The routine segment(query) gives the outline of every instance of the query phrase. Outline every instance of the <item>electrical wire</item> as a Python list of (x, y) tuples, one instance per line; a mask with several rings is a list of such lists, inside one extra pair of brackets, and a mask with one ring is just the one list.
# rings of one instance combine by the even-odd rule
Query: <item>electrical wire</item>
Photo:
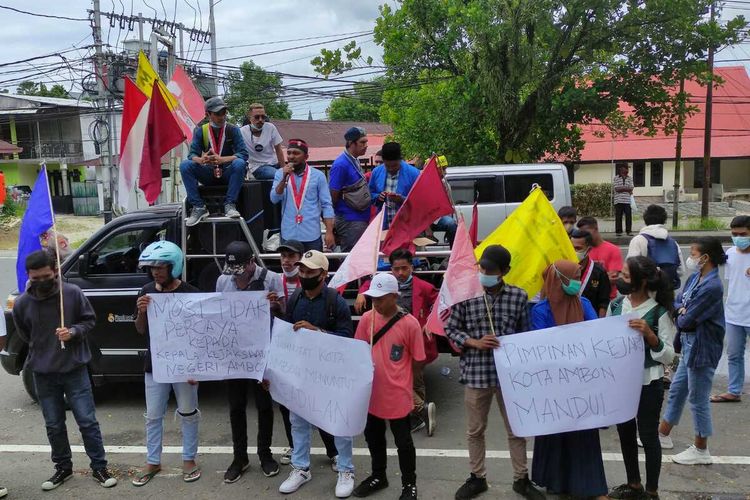
[(87, 22), (90, 20), (87, 18), (77, 18), (62, 16), (53, 15), (31, 12), (22, 10), (4, 5), (0, 5), (0, 9), (4, 9), (23, 14), (30, 15), (37, 17), (56, 19), (62, 20), (81, 21)]

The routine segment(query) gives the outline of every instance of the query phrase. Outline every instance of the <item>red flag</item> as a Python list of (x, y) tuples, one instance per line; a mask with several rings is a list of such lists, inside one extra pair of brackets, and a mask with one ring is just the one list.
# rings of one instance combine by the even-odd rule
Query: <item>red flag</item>
[(177, 105), (174, 110), (175, 117), (183, 132), (188, 142), (191, 140), (193, 131), (195, 127), (205, 116), (204, 105), (204, 100), (190, 78), (181, 66), (176, 65), (171, 81), (167, 84), (167, 88), (177, 101)]
[(479, 202), (475, 201), (472, 210), (472, 220), (471, 224), (469, 228), (469, 236), (474, 248), (478, 245), (478, 203)]
[(149, 109), (149, 99), (135, 84), (130, 78), (126, 77), (123, 108), (121, 134), (120, 151), (118, 165), (118, 204), (127, 210), (131, 209), (129, 203), (130, 195), (134, 190), (142, 156)]
[(148, 115), (147, 126), (140, 171), (139, 186), (144, 192), (147, 202), (153, 204), (161, 192), (162, 181), (161, 170), (161, 158), (173, 148), (181, 143), (185, 137), (168, 106), (155, 81)]
[(453, 213), (454, 209), (439, 175), (436, 158), (434, 155), (425, 166), (403, 204), (395, 215), (383, 244), (382, 252), (387, 255), (397, 249), (411, 245), (412, 240), (441, 216)]

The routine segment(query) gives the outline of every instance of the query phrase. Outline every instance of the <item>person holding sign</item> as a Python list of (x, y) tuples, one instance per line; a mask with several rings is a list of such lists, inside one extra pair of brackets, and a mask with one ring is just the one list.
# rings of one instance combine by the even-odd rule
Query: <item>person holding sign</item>
[[(159, 383), (154, 380), (151, 351), (149, 347), (146, 353), (144, 365), (146, 406), (146, 434), (147, 462), (145, 468), (131, 481), (134, 486), (143, 486), (161, 471), (161, 457), (163, 437), (163, 422), (171, 392), (174, 392), (177, 405), (177, 413), (180, 417), (183, 447), (183, 481), (188, 482), (197, 481), (201, 476), (201, 470), (195, 460), (198, 446), (200, 413), (198, 409), (198, 384), (194, 381), (179, 383)], [(166, 241), (158, 241), (146, 246), (139, 258), (139, 266), (152, 276), (153, 281), (143, 286), (138, 295), (134, 317), (136, 330), (147, 337), (147, 344), (150, 347), (148, 318), (147, 311), (153, 294), (164, 293), (200, 293), (199, 289), (179, 279), (182, 272), (184, 260), (181, 249), (173, 243)]]
[(274, 181), (270, 194), (271, 201), (275, 204), (282, 203), (281, 241), (294, 240), (301, 241), (305, 250), (314, 250), (323, 251), (324, 247), (320, 233), (320, 221), (322, 216), (326, 228), (325, 239), (325, 248), (332, 250), (335, 246), (334, 229), (334, 211), (326, 178), (322, 171), (308, 165), (308, 144), (300, 139), (292, 139), (288, 141), (287, 152), (288, 164), (275, 173)]
[[(547, 493), (559, 495), (570, 495), (576, 497), (595, 497), (605, 499), (608, 491), (601, 451), (598, 428), (535, 437), (532, 467), (532, 479), (537, 485), (546, 487)], [(537, 330), (597, 319), (598, 315), (589, 300), (579, 295), (582, 286), (581, 277), (581, 270), (575, 263), (559, 259), (544, 271), (544, 283), (542, 291), (543, 300), (533, 307), (531, 315), (532, 329)]]
[[(302, 259), (298, 262), (300, 288), (296, 290), (288, 300), (286, 316), (287, 321), (293, 324), (294, 330), (305, 329), (348, 338), (353, 337), (353, 328), (349, 308), (345, 300), (333, 289), (324, 285), (330, 263), (323, 253), (313, 250), (305, 253)], [(294, 443), (291, 460), (292, 469), (288, 477), (280, 486), (279, 491), (283, 493), (293, 493), (311, 479), (310, 464), (310, 452), (312, 425), (302, 417), (294, 413), (289, 413), (291, 428)], [(353, 437), (332, 436), (320, 429), (321, 436), (326, 446), (327, 452), (332, 448), (334, 452), (333, 461), (338, 477), (335, 492), (337, 498), (346, 498), (350, 496), (354, 487), (354, 466), (352, 462)]]
[(663, 447), (674, 447), (669, 435), (673, 427), (677, 425), (686, 401), (690, 402), (695, 434), (694, 444), (684, 451), (672, 457), (673, 462), (685, 465), (712, 464), (713, 460), (708, 449), (707, 440), (713, 434), (710, 403), (710, 394), (714, 373), (722, 355), (725, 330), (722, 281), (719, 275), (719, 266), (725, 264), (727, 259), (719, 239), (711, 237), (703, 237), (691, 246), (690, 255), (686, 261), (686, 268), (693, 273), (676, 299), (676, 323), (679, 330), (682, 346), (682, 358), (670, 387), (667, 407), (659, 428)]
[(672, 319), (674, 293), (668, 275), (657, 267), (652, 259), (642, 256), (627, 258), (621, 275), (616, 284), (620, 294), (609, 307), (607, 316), (624, 314), (637, 315), (638, 319), (629, 319), (629, 326), (639, 331), (643, 337), (645, 345), (644, 374), (637, 414), (635, 418), (617, 425), (621, 448), (626, 470), (627, 482), (613, 489), (609, 494), (610, 498), (622, 499), (629, 498), (643, 498), (644, 492), (639, 469), (637, 433), (645, 452), (646, 468), (646, 479), (645, 493), (651, 498), (658, 498), (658, 487), (662, 458), (662, 447), (659, 439), (658, 428), (664, 393), (664, 366), (670, 364), (674, 356), (673, 340), (676, 328)]
[(386, 424), (389, 423), (398, 452), (402, 483), (401, 500), (417, 500), (416, 471), (416, 452), (411, 435), (410, 415), (414, 407), (413, 392), (413, 363), (425, 361), (424, 342), (422, 338), (422, 330), (417, 319), (398, 306), (398, 299), (400, 294), (397, 278), (391, 274), (382, 273), (375, 276), (365, 294), (372, 298), (374, 309), (365, 313), (358, 325), (355, 338), (370, 343), (372, 350), (374, 373), (372, 392), (364, 434), (367, 442), (372, 462), (372, 474), (357, 486), (353, 493), (357, 497), (366, 497), (388, 486), (386, 474), (387, 460)]
[(488, 245), (479, 261), (479, 279), (485, 291), (482, 297), (474, 298), (457, 304), (453, 307), (445, 328), (447, 335), (461, 351), (461, 373), (460, 382), (465, 385), (465, 404), (467, 419), (467, 436), (471, 475), (455, 494), (457, 500), (474, 498), (488, 489), (486, 477), (485, 456), (486, 452), (485, 433), (488, 422), (488, 415), (493, 399), (497, 400), (506, 430), (514, 475), (513, 490), (529, 499), (543, 499), (544, 495), (532, 484), (528, 476), (526, 449), (526, 439), (514, 435), (509, 424), (496, 370), (493, 350), (499, 346), (499, 337), (529, 330), (528, 297), (524, 290), (505, 283), (502, 278), (510, 271), (511, 254), (502, 245)]

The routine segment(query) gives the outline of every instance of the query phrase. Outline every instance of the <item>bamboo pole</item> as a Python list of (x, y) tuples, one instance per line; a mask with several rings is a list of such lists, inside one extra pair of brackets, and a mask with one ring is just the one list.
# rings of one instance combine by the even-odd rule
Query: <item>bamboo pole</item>
[[(60, 322), (61, 328), (64, 328), (64, 312), (63, 289), (63, 284), (61, 272), (61, 263), (59, 250), (59, 246), (57, 240), (58, 235), (56, 227), (55, 216), (51, 197), (51, 193), (49, 189), (49, 182), (47, 172), (46, 162), (42, 162), (41, 167), (43, 169), (48, 188), (48, 199), (53, 223), (52, 227), (54, 234), (55, 241), (54, 243), (58, 276), (58, 281), (60, 304)], [(60, 340), (61, 349), (66, 349), (65, 342)]]

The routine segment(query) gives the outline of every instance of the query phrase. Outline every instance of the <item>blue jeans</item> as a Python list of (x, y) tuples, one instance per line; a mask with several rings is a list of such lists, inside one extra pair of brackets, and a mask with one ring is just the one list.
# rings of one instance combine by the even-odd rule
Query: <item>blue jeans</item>
[(434, 231), (444, 231), (450, 247), (452, 247), (455, 237), (457, 229), (457, 223), (452, 216), (443, 216), (431, 226)]
[(255, 179), (260, 180), (273, 180), (277, 171), (279, 167), (278, 163), (273, 165), (263, 165), (258, 167), (254, 170), (252, 174)]
[(205, 186), (220, 185), (228, 185), (227, 193), (225, 199), (225, 203), (236, 203), (244, 180), (246, 169), (246, 162), (238, 158), (230, 163), (221, 166), (222, 171), (222, 175), (219, 179), (214, 176), (214, 170), (213, 166), (201, 165), (191, 160), (183, 160), (180, 165), (180, 170), (188, 201), (194, 207), (204, 207), (205, 203), (200, 196), (198, 188), (199, 182)]
[(65, 396), (81, 433), (85, 449), (90, 461), (91, 470), (105, 469), (107, 464), (100, 427), (95, 414), (95, 406), (87, 366), (82, 366), (66, 373), (33, 373), (34, 384), (45, 422), (48, 439), (51, 447), (51, 458), (57, 470), (72, 470), (72, 457), (66, 425), (66, 407)]
[(747, 338), (750, 334), (750, 327), (736, 325), (726, 322), (726, 328), (728, 367), (729, 377), (728, 392), (736, 396), (741, 396), (744, 384), (745, 370), (745, 361), (744, 357), (745, 353)]
[[(293, 450), (291, 464), (297, 469), (308, 470), (310, 466), (310, 448), (313, 425), (294, 413), (290, 411), (290, 417), (294, 447)], [(338, 459), (337, 463), (339, 472), (354, 471), (354, 466), (352, 461), (353, 449), (353, 437), (340, 437), (334, 436), (334, 440), (335, 446), (338, 452)]]
[(689, 401), (694, 424), (695, 436), (702, 437), (708, 437), (712, 435), (712, 423), (710, 403), (710, 396), (715, 368), (710, 367), (692, 368), (688, 367), (688, 361), (690, 357), (690, 352), (695, 342), (695, 334), (689, 334), (681, 333), (682, 355), (680, 363), (670, 386), (667, 407), (663, 419), (672, 426), (678, 425), (685, 403)]
[(161, 383), (155, 382), (151, 373), (145, 373), (146, 412), (144, 415), (146, 422), (147, 463), (151, 465), (159, 465), (161, 461), (163, 434), (163, 422), (166, 412), (170, 394), (174, 390), (177, 406), (177, 413), (180, 417), (183, 449), (182, 454), (183, 461), (190, 461), (195, 459), (197, 453), (198, 443), (200, 413), (197, 407), (198, 401), (198, 386), (185, 383)]

